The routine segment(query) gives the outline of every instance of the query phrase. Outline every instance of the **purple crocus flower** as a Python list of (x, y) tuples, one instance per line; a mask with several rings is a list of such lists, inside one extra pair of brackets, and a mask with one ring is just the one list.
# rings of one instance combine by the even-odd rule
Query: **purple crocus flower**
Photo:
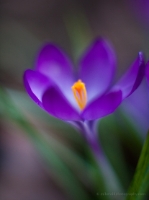
[(35, 66), (35, 70), (27, 69), (24, 74), (24, 85), (30, 97), (43, 109), (53, 116), (66, 121), (72, 122), (81, 132), (87, 141), (95, 158), (99, 165), (103, 175), (106, 179), (108, 191), (115, 191), (120, 192), (121, 190), (115, 174), (112, 170), (109, 163), (106, 158), (98, 141), (98, 137), (95, 128), (95, 120), (105, 116), (113, 112), (125, 98), (132, 94), (137, 88), (141, 82), (144, 75), (145, 66), (143, 53), (140, 52), (130, 68), (118, 82), (113, 87), (112, 82), (116, 68), (116, 56), (110, 44), (105, 39), (97, 39), (85, 52), (79, 61), (79, 69), (77, 73), (74, 73), (72, 65), (67, 56), (58, 48), (52, 44), (46, 44), (41, 50), (38, 56)]
[(129, 96), (139, 85), (144, 75), (144, 60), (142, 52), (139, 52), (138, 56), (130, 68), (114, 87), (111, 83), (114, 76), (116, 67), (116, 57), (112, 48), (108, 42), (103, 39), (97, 39), (85, 52), (78, 63), (79, 69), (77, 73), (74, 73), (72, 65), (68, 57), (58, 48), (52, 44), (47, 44), (41, 49), (36, 62), (34, 70), (29, 69), (24, 72), (24, 83), (26, 90), (31, 98), (42, 108), (55, 117), (68, 121), (84, 121), (95, 120), (105, 116), (113, 112), (125, 98)]

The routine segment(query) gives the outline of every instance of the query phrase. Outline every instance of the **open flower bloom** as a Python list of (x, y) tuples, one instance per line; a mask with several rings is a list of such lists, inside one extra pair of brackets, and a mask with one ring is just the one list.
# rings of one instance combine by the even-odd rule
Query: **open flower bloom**
[(27, 69), (24, 74), (24, 85), (30, 97), (42, 108), (52, 115), (63, 120), (72, 121), (79, 121), (94, 120), (107, 115), (113, 112), (125, 98), (129, 96), (139, 85), (144, 75), (144, 71), (145, 67), (143, 53), (139, 52), (138, 56), (130, 68), (118, 82), (113, 86), (111, 82), (115, 73), (116, 65), (116, 59), (115, 54), (109, 43), (103, 39), (97, 39), (84, 53), (79, 62), (78, 69), (79, 69), (77, 73), (73, 73), (73, 68), (71, 63), (67, 56), (58, 48), (52, 44), (46, 44), (41, 50), (36, 61), (35, 70)]

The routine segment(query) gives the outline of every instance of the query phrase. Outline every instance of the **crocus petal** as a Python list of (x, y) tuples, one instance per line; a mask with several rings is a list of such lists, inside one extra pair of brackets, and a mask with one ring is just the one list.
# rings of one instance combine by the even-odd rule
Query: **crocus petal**
[(133, 93), (137, 88), (140, 84), (144, 76), (145, 71), (145, 67), (144, 56), (142, 52), (139, 52), (137, 59), (135, 60), (131, 67), (124, 75), (116, 85), (115, 88), (117, 89), (121, 89), (123, 94), (123, 99), (127, 97)]
[(71, 63), (64, 53), (58, 48), (54, 45), (49, 43), (50, 44), (46, 44), (42, 49), (39, 54), (36, 65), (36, 70), (37, 70), (48, 77), (55, 82), (58, 86), (63, 92), (68, 99), (71, 95), (69, 92), (70, 91), (71, 93), (71, 86), (73, 85), (74, 81), (72, 67)]
[(44, 75), (36, 71), (34, 71), (29, 69), (24, 72), (24, 83), (26, 90), (31, 98), (40, 106), (42, 107), (42, 96), (44, 92), (51, 83), (50, 79)]
[(80, 62), (80, 69), (79, 76), (81, 80), (85, 83), (87, 90), (89, 101), (93, 98), (102, 94), (106, 91), (112, 79), (115, 72), (116, 63), (116, 59), (115, 54), (109, 43), (104, 40), (98, 38), (88, 50), (82, 58)]
[(95, 120), (95, 119), (103, 117), (113, 112), (119, 105), (122, 101), (122, 94), (121, 90), (117, 90), (119, 91), (112, 91), (107, 94), (104, 95), (100, 97), (95, 100), (90, 104), (86, 107), (81, 116), (85, 120)]
[(53, 87), (49, 87), (45, 92), (42, 99), (44, 109), (50, 114), (54, 116), (63, 120), (80, 120), (80, 118), (79, 114), (71, 105), (67, 100), (64, 95), (63, 95), (59, 89), (60, 88), (55, 87), (51, 86)]

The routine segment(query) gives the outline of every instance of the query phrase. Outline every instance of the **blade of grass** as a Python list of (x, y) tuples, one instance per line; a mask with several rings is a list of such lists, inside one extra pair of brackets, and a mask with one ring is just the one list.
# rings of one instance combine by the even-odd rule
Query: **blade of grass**
[(133, 179), (128, 191), (128, 194), (126, 200), (139, 200), (144, 199), (145, 196), (147, 196), (147, 192), (149, 189), (149, 132), (147, 136), (147, 137), (143, 146), (142, 150), (138, 163)]

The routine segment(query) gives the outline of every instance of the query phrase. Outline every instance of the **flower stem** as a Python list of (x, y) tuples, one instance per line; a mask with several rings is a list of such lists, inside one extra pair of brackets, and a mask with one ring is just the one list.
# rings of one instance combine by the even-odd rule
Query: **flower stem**
[(104, 182), (107, 191), (102, 191), (104, 192), (119, 193), (123, 191), (120, 183), (116, 174), (112, 168), (112, 167), (103, 151), (98, 139), (98, 134), (96, 133), (96, 129), (95, 124), (92, 124), (88, 122), (83, 122), (85, 123), (79, 123), (79, 126), (81, 131), (87, 142), (94, 157), (97, 163), (99, 168), (99, 172), (101, 173), (103, 180), (103, 184)]

